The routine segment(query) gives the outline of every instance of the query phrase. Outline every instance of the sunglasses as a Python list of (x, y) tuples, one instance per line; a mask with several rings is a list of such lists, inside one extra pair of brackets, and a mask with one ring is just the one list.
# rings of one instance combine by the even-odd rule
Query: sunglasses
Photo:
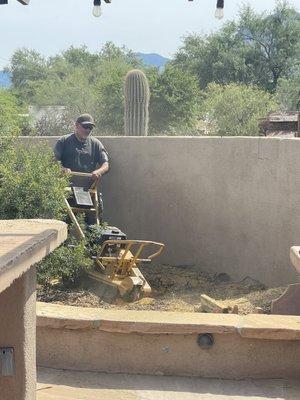
[(89, 130), (89, 131), (93, 130), (94, 126), (92, 125), (84, 125), (80, 124), (82, 128), (86, 129), (84, 130)]

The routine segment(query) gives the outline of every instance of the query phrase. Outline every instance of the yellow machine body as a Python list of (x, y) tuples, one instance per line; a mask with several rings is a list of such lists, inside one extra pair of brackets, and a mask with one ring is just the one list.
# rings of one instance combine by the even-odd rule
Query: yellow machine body
[[(151, 295), (151, 288), (139, 268), (142, 263), (151, 263), (154, 258), (160, 255), (164, 248), (164, 244), (150, 241), (130, 240), (125, 240), (107, 240), (100, 245), (93, 257), (95, 261), (95, 266), (94, 270), (89, 272), (88, 276), (94, 281), (118, 288), (119, 294), (123, 297), (127, 297), (131, 300), (136, 300), (142, 295)], [(93, 183), (88, 190), (91, 196), (93, 202), (93, 206), (88, 208), (72, 207), (66, 197), (65, 202), (69, 216), (74, 225), (78, 239), (86, 239), (85, 235), (76, 217), (77, 213), (93, 213), (95, 218), (96, 225), (100, 226), (99, 204), (96, 183)], [(72, 176), (77, 176), (90, 178), (91, 174), (72, 172)], [(66, 192), (70, 194), (72, 188), (67, 188)], [(114, 251), (110, 251), (113, 247)]]

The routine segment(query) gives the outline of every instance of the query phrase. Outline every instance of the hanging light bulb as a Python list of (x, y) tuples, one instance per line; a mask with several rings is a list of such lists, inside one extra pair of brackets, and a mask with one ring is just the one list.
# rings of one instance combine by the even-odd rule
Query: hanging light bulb
[(101, 4), (101, 0), (94, 0), (93, 14), (93, 16), (98, 17), (100, 17), (102, 13)]
[(215, 13), (215, 18), (219, 19), (219, 20), (223, 18), (224, 16), (224, 0), (217, 0), (217, 5)]

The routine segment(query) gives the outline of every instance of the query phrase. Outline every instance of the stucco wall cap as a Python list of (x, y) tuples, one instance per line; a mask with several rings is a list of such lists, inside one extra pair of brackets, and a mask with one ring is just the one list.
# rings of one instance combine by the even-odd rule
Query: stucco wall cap
[(94, 329), (109, 332), (121, 333), (160, 334), (171, 334), (178, 335), (206, 333), (204, 332), (224, 334), (238, 333), (245, 338), (251, 338), (275, 340), (300, 340), (300, 317), (263, 315), (255, 314), (244, 316), (229, 314), (211, 314), (145, 311), (104, 310), (106, 309), (86, 308), (76, 307), (45, 303), (37, 303), (37, 326), (56, 329), (79, 330), (90, 330)]
[(4, 290), (11, 285), (13, 281), (19, 277), (33, 265), (42, 259), (46, 255), (60, 245), (67, 238), (67, 228), (66, 224), (60, 221), (50, 220), (0, 220), (0, 238), (1, 242), (0, 251), (0, 292)]

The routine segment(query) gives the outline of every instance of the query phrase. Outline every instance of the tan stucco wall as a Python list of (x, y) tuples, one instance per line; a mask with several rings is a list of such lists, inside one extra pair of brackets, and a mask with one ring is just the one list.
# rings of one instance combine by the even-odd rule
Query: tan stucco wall
[[(103, 188), (105, 204), (105, 219), (124, 230), (132, 238), (156, 240), (166, 243), (166, 251), (159, 261), (174, 265), (198, 265), (200, 269), (213, 272), (226, 272), (236, 279), (250, 276), (270, 285), (281, 285), (298, 281), (296, 273), (289, 260), (289, 247), (299, 243), (300, 227), (299, 201), (300, 195), (300, 139), (256, 138), (152, 137), (143, 138), (127, 137), (106, 137), (101, 139), (109, 151), (112, 161), (110, 174), (103, 179)], [(45, 141), (52, 147), (57, 138), (22, 138), (23, 143), (31, 144)]]
[[(44, 303), (37, 303), (37, 361), (39, 366), (62, 369), (140, 374), (165, 375), (181, 375), (232, 379), (253, 378), (299, 378), (300, 374), (300, 318), (288, 316), (213, 314), (142, 311), (105, 310), (100, 308), (83, 308)], [(208, 350), (201, 349), (197, 343), (198, 334), (211, 333), (215, 341), (214, 346)]]
[(10, 287), (0, 294), (0, 319), (1, 323), (0, 330), (0, 347), (13, 347), (15, 358), (15, 376), (9, 377), (0, 376), (1, 400), (17, 400), (22, 399), (27, 400), (31, 400), (35, 398), (35, 379), (36, 375), (35, 360), (36, 355), (35, 330), (36, 321), (35, 310), (35, 268), (31, 269), (15, 281)]
[(13, 376), (9, 377), (2, 376), (2, 366), (0, 366), (0, 400), (34, 400), (36, 392), (36, 293), (35, 264), (61, 244), (67, 238), (67, 227), (65, 223), (59, 221), (41, 220), (0, 220), (1, 237), (0, 256), (0, 348), (10, 347), (14, 349), (14, 361), (15, 367)]
[(38, 328), (37, 333), (38, 357), (38, 365), (52, 368), (120, 373), (208, 377), (229, 379), (258, 378), (299, 378), (300, 374), (299, 360), (300, 356), (300, 346), (298, 341), (288, 341), (254, 340), (241, 338), (238, 334), (214, 334), (215, 346), (209, 350), (202, 350), (197, 344), (197, 335), (169, 335), (164, 334), (156, 335), (120, 334), (107, 332), (91, 331), (61, 330), (45, 328)]

